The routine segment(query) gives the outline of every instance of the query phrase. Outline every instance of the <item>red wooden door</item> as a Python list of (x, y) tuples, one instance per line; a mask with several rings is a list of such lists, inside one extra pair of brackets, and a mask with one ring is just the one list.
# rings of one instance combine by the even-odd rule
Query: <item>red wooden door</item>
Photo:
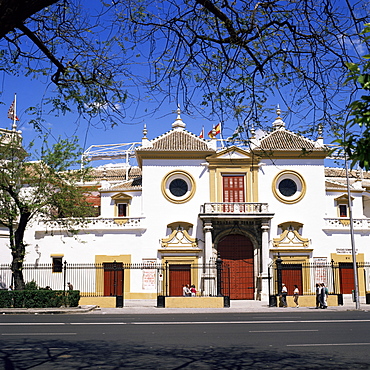
[(223, 202), (234, 202), (236, 203), (241, 202), (245, 202), (244, 180), (244, 176), (240, 175), (241, 176), (232, 176), (227, 175), (223, 176)]
[(224, 291), (229, 291), (230, 299), (254, 299), (254, 268), (253, 245), (249, 238), (239, 234), (230, 234), (221, 240), (218, 244), (217, 248), (223, 263), (229, 266), (229, 287), (224, 287)]
[(302, 277), (302, 265), (300, 264), (292, 264), (288, 265), (282, 265), (282, 281), (286, 286), (288, 290), (288, 295), (293, 295), (294, 287), (294, 285), (297, 285), (299, 290), (300, 294), (303, 294)]
[(123, 263), (103, 263), (104, 271), (104, 296), (123, 296)]
[(178, 265), (171, 264), (169, 267), (169, 292), (170, 296), (183, 296), (183, 284), (191, 284), (191, 280), (190, 265)]
[(339, 263), (340, 288), (340, 293), (343, 294), (351, 294), (354, 289), (354, 277), (353, 264), (351, 263)]

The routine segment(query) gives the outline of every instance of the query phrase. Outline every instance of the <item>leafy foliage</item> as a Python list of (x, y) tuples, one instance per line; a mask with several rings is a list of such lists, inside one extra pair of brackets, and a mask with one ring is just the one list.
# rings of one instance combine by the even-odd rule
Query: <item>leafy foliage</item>
[(77, 233), (79, 228), (93, 212), (92, 208), (86, 199), (84, 187), (77, 185), (88, 179), (89, 168), (71, 169), (71, 167), (79, 163), (79, 149), (75, 141), (61, 140), (51, 148), (44, 146), (38, 161), (29, 161), (30, 154), (23, 149), (17, 131), (6, 131), (7, 136), (2, 137), (0, 145), (0, 223), (9, 228), (9, 244), (12, 256), (12, 268), (14, 279), (15, 289), (24, 289), (24, 283), (22, 271), (22, 267), (27, 245), (24, 239), (24, 234), (27, 227), (32, 220), (36, 220), (47, 225), (56, 223), (66, 230), (72, 233)]
[[(362, 168), (369, 170), (370, 168), (370, 94), (370, 53), (363, 57), (363, 63), (347, 63), (348, 73), (347, 83), (353, 83), (358, 85), (361, 89), (361, 95), (359, 99), (353, 101), (349, 106), (349, 117), (345, 123), (344, 136), (335, 141), (340, 147), (344, 149), (345, 153), (351, 161), (351, 168), (358, 164)], [(361, 33), (364, 37), (364, 41), (370, 41), (370, 24), (366, 24), (364, 29)]]
[[(264, 1), (240, 0), (231, 2), (227, 0), (121, 0), (110, 2), (96, 0), (90, 3), (73, 0), (66, 1), (44, 0), (39, 2), (22, 0), (15, 2), (0, 0), (0, 7), (7, 5), (7, 12), (0, 13), (0, 70), (12, 74), (24, 74), (34, 78), (47, 76), (56, 88), (55, 94), (46, 99), (52, 111), (64, 113), (76, 107), (78, 112), (86, 117), (99, 117), (104, 124), (114, 125), (125, 120), (125, 108), (144, 100), (156, 102), (156, 108), (166, 101), (180, 103), (190, 113), (224, 121), (238, 122), (243, 129), (238, 131), (239, 137), (246, 134), (245, 126), (252, 122), (263, 125), (270, 108), (283, 103), (297, 120), (301, 120), (305, 130), (315, 132), (318, 126), (336, 129), (341, 122), (356, 86), (343, 84), (346, 78), (346, 63), (359, 63), (359, 32), (368, 19), (367, 2), (344, 2), (340, 0)], [(33, 108), (35, 126), (40, 127), (39, 108)], [(6, 22), (9, 13), (18, 23)]]
[[(344, 86), (347, 71), (346, 63), (359, 61), (357, 46), (359, 39), (358, 34), (367, 16), (366, 4), (358, 2), (352, 6), (351, 2), (306, 0), (300, 1), (266, 1), (260, 2), (245, 0), (231, 2), (222, 0), (158, 0), (154, 3), (147, 0), (131, 0), (119, 3), (123, 8), (122, 19), (126, 21), (131, 32), (130, 37), (137, 46), (151, 44), (148, 59), (152, 65), (151, 89), (174, 95), (176, 100), (183, 100), (188, 108), (210, 117), (209, 113), (216, 115), (222, 121), (238, 121), (244, 128), (252, 122), (263, 127), (268, 107), (282, 102), (296, 119), (302, 119), (306, 131), (316, 132), (319, 126), (335, 129), (345, 113), (354, 85)], [(199, 91), (203, 95), (201, 105), (194, 97), (199, 95)], [(239, 136), (246, 133), (246, 129), (238, 131)]]
[(0, 290), (0, 307), (5, 308), (41, 308), (60, 307), (66, 305), (77, 308), (80, 297), (80, 291), (76, 290), (66, 292), (58, 290), (53, 291), (49, 290), (39, 290), (34, 290), (12, 291)]

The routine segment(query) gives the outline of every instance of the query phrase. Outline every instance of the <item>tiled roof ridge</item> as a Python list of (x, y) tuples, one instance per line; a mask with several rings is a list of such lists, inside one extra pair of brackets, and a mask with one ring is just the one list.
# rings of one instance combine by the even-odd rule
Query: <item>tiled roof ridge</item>
[(150, 141), (151, 143), (155, 143), (155, 142), (169, 134), (179, 132), (183, 132), (190, 135), (199, 140), (207, 144), (209, 143), (205, 140), (206, 139), (201, 138), (197, 135), (185, 129), (183, 129), (180, 131), (179, 131), (175, 129), (172, 129), (158, 136), (151, 140)]
[[(168, 151), (172, 150), (177, 151), (182, 151), (186, 149), (196, 151), (215, 151), (209, 145), (208, 141), (184, 129), (179, 130), (175, 128), (151, 140), (149, 145), (139, 147), (135, 150), (139, 151), (146, 151), (144, 150), (153, 151)], [(177, 146), (186, 144), (190, 146), (189, 148), (179, 147)]]
[[(337, 167), (325, 167), (325, 176), (328, 177), (346, 177), (346, 172), (345, 168)], [(353, 170), (348, 170), (349, 176), (352, 179), (358, 179), (362, 176), (360, 170), (356, 170), (352, 169)], [(364, 171), (363, 174), (365, 179), (366, 178), (370, 178), (370, 173)], [(334, 174), (330, 174), (330, 172), (334, 172)], [(337, 173), (340, 172), (342, 173)]]
[[(284, 127), (285, 128), (281, 128), (273, 130), (272, 131), (267, 133), (259, 139), (259, 143), (261, 143), (265, 140), (269, 138), (271, 136), (278, 133), (284, 133), (293, 136), (302, 140), (313, 146), (313, 149), (320, 149), (325, 148), (325, 144), (324, 146), (316, 147), (316, 141), (315, 141), (304, 136), (287, 129)], [(284, 150), (288, 150), (290, 149), (286, 149)], [(293, 150), (295, 149), (291, 149), (289, 150)]]

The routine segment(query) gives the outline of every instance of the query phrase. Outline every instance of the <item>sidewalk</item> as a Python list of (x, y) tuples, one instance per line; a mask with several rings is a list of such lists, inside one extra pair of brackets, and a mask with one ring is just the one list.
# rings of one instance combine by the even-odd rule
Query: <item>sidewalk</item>
[[(126, 300), (123, 308), (102, 308), (93, 305), (74, 307), (48, 308), (31, 308), (27, 309), (17, 308), (0, 308), (0, 314), (53, 314), (123, 314), (127, 315), (140, 314), (175, 314), (212, 313), (220, 313), (224, 314), (231, 313), (264, 312), (279, 312), (286, 311), (295, 312), (316, 310), (315, 307), (301, 307), (297, 308), (293, 307), (284, 308), (278, 307), (269, 307), (265, 302), (246, 300), (236, 300), (230, 302), (230, 308), (156, 308), (156, 300)], [(341, 306), (329, 306), (325, 311), (349, 311), (356, 310), (355, 302), (348, 302)], [(360, 311), (370, 311), (370, 305), (360, 304)]]

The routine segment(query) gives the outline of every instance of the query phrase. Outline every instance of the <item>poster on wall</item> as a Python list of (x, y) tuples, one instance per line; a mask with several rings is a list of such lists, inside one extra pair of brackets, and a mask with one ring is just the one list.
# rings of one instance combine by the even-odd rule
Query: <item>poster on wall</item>
[[(142, 282), (142, 289), (145, 290), (155, 290), (156, 288), (156, 270), (154, 267), (153, 269), (149, 268), (147, 269), (143, 269)], [(145, 259), (143, 258), (141, 262), (147, 266), (153, 265), (153, 268), (156, 264), (156, 259)]]
[(315, 283), (324, 283), (326, 286), (328, 281), (327, 276), (327, 258), (325, 257), (313, 257), (315, 269), (314, 268), (315, 274)]

